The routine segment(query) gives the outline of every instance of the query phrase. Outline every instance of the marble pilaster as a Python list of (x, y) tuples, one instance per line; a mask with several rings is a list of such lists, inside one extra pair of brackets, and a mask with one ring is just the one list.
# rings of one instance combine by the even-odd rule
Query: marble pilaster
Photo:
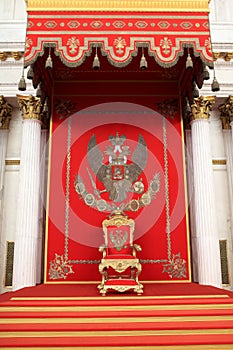
[(1, 94), (0, 99), (0, 276), (1, 280), (3, 280), (5, 261), (6, 238), (3, 234), (2, 226), (3, 224), (3, 208), (4, 188), (5, 165), (8, 138), (9, 128), (9, 124), (11, 116), (12, 110), (12, 106), (7, 102), (5, 98)]
[(40, 172), (40, 154), (41, 132), (41, 103), (39, 98), (31, 96), (18, 96), (18, 103), (22, 113), (23, 121), (22, 140), (20, 166), (18, 202), (16, 225), (15, 251), (14, 256), (13, 283), (13, 290), (35, 285), (37, 281), (38, 244), (39, 226), (39, 194)]
[(211, 285), (217, 287), (221, 287), (221, 269), (220, 260), (219, 241), (215, 221), (214, 195), (213, 186), (213, 177), (212, 164), (211, 149), (209, 125), (209, 114), (215, 99), (214, 97), (204, 97), (202, 96), (194, 100), (191, 110), (192, 108), (192, 120), (191, 125), (193, 160), (193, 169), (195, 217), (196, 243), (198, 262), (198, 280), (200, 284)]

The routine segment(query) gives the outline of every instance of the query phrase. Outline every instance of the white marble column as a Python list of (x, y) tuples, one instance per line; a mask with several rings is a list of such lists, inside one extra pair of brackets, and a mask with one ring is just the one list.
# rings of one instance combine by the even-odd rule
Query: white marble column
[(194, 282), (198, 282), (198, 264), (196, 236), (195, 221), (195, 215), (194, 198), (194, 194), (193, 171), (193, 162), (192, 157), (193, 159), (192, 150), (192, 143), (191, 130), (187, 129), (185, 132), (186, 136), (186, 159), (187, 177), (188, 195), (189, 215), (191, 239), (192, 257), (192, 277)]
[(36, 285), (37, 258), (38, 254), (39, 210), (39, 192), (40, 170), (40, 149), (41, 129), (40, 112), (41, 108), (40, 99), (30, 95), (29, 97), (22, 96), (18, 96), (18, 100), (19, 106), (22, 112), (23, 120), (22, 140), (20, 166), (19, 183), (18, 204), (16, 224), (16, 233), (14, 259), (13, 278), (13, 290), (17, 290), (24, 287)]
[(194, 103), (192, 106), (192, 120), (191, 124), (192, 140), (194, 183), (195, 220), (196, 236), (196, 242), (198, 261), (198, 280), (200, 284), (211, 285), (217, 287), (221, 287), (221, 269), (220, 258), (219, 241), (215, 221), (214, 202), (213, 179), (211, 148), (209, 128), (209, 112), (214, 102), (215, 98), (213, 97), (202, 97), (195, 99)]
[(41, 283), (42, 277), (42, 273), (43, 267), (42, 263), (43, 255), (43, 250), (45, 231), (45, 221), (46, 203), (47, 175), (47, 153), (48, 149), (47, 145), (48, 137), (48, 132), (47, 128), (43, 128), (41, 132), (41, 136), (40, 159), (40, 187), (39, 210), (39, 227), (38, 242), (37, 271), (37, 283)]

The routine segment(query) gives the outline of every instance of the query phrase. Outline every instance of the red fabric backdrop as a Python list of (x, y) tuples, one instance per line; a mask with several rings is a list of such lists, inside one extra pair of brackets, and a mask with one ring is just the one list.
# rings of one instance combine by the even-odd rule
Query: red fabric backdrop
[[(94, 133), (97, 144), (104, 156), (104, 163), (109, 159), (104, 152), (110, 144), (109, 136), (118, 134), (126, 136), (125, 145), (130, 147), (131, 153), (128, 157), (129, 162), (138, 143), (138, 136), (142, 135), (146, 143), (148, 154), (146, 166), (140, 177), (145, 186), (145, 192), (155, 174), (159, 175), (160, 181), (159, 191), (149, 205), (135, 212), (129, 211), (125, 213), (135, 220), (135, 241), (142, 246), (142, 252), (138, 253), (142, 266), (141, 280), (156, 281), (190, 281), (189, 250), (184, 183), (183, 144), (179, 109), (165, 116), (146, 107), (131, 103), (117, 103), (113, 102), (89, 107), (63, 119), (58, 107), (53, 117), (50, 152), (49, 194), (46, 247), (46, 261), (45, 282), (53, 283), (64, 282), (99, 281), (98, 263), (101, 258), (98, 248), (103, 242), (102, 221), (108, 216), (108, 212), (102, 212), (86, 204), (82, 197), (77, 192), (74, 184), (79, 174), (89, 193), (95, 193), (87, 169), (91, 175), (96, 187), (100, 190), (104, 189), (103, 185), (96, 177), (90, 167), (87, 157), (88, 142)], [(127, 200), (138, 199), (139, 195), (129, 192)], [(112, 204), (107, 193), (102, 193), (101, 198)]]

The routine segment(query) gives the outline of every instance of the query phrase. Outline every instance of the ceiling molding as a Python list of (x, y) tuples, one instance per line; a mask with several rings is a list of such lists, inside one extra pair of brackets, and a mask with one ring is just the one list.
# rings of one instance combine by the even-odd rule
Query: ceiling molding
[(28, 11), (78, 11), (76, 10), (83, 11), (134, 11), (132, 12), (138, 11), (142, 12), (151, 11), (164, 11), (172, 12), (170, 11), (201, 12), (209, 12), (209, 0), (170, 0), (166, 1), (162, 0), (143, 0), (145, 1), (137, 0), (52, 0), (26, 0), (27, 8)]

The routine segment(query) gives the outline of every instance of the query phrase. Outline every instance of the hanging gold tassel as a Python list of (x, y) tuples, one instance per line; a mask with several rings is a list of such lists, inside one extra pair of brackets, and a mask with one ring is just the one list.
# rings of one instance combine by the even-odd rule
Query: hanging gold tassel
[(96, 48), (96, 52), (93, 62), (93, 66), (92, 66), (94, 70), (99, 70), (100, 68), (100, 63), (97, 53), (97, 46)]
[(27, 90), (26, 89), (26, 82), (24, 76), (24, 74), (23, 74), (19, 82), (18, 86), (18, 90), (23, 91)]
[(36, 92), (36, 97), (42, 97), (41, 83), (40, 85), (39, 83), (39, 85)]
[(33, 66), (31, 65), (27, 73), (27, 79), (32, 80), (34, 76)]
[(142, 56), (140, 62), (140, 69), (143, 70), (147, 69), (148, 65), (147, 61), (144, 55), (144, 48), (142, 48)]
[(215, 76), (214, 75), (213, 81), (211, 85), (211, 88), (213, 92), (216, 92), (220, 90), (220, 87), (218, 82)]
[(48, 113), (48, 98), (46, 98), (44, 103), (43, 110), (44, 113)]
[(210, 76), (206, 66), (207, 65), (203, 64), (203, 80), (209, 80)]
[(214, 71), (214, 76), (213, 81), (211, 85), (211, 90), (214, 92), (216, 92), (220, 90), (220, 87), (218, 82), (216, 78), (215, 72), (215, 68)]
[(198, 90), (195, 82), (193, 82), (193, 98), (198, 98), (199, 96), (199, 90)]
[(54, 68), (53, 67), (53, 62), (51, 56), (51, 48), (49, 48), (49, 54), (46, 60), (45, 67), (47, 70)]
[(191, 57), (189, 53), (188, 54), (186, 61), (186, 69), (192, 69), (193, 67), (193, 62)]

